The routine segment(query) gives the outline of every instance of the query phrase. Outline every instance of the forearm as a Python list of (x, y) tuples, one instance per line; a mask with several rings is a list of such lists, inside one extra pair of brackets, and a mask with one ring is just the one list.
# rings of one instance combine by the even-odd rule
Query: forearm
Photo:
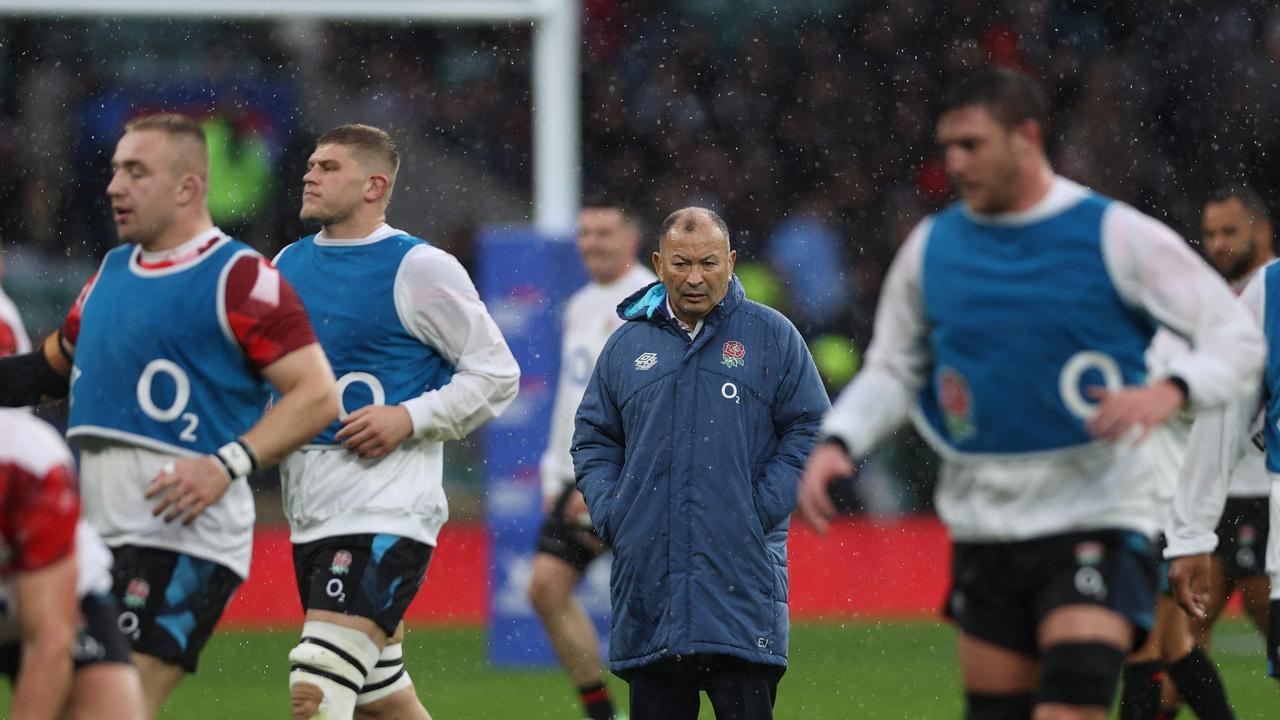
[(444, 386), (402, 403), (412, 418), (415, 436), (438, 441), (448, 441), (462, 438), (486, 422), (500, 415), (515, 399), (519, 385), (519, 371), (513, 359), (507, 371), (501, 374), (472, 372), (459, 372)]
[(1222, 407), (1202, 410), (1197, 417), (1192, 430), (1172, 506), (1170, 519), (1166, 534), (1168, 546), (1166, 556), (1171, 557), (1212, 552), (1217, 544), (1216, 527), (1225, 505), (1230, 471), (1239, 457), (1248, 434), (1250, 414), (1247, 408), (1250, 400), (1237, 401)]
[(286, 455), (316, 436), (338, 416), (338, 407), (336, 394), (331, 383), (308, 381), (281, 396), (253, 427), (241, 437), (255, 452), (259, 468), (269, 467), (278, 463)]
[(822, 422), (821, 436), (839, 438), (845, 445), (847, 451), (858, 456), (865, 456), (907, 420), (913, 398), (913, 389), (889, 369), (871, 366), (863, 370), (840, 395)]
[(50, 626), (43, 629), (37, 637), (22, 643), (22, 663), (15, 683), (13, 699), (9, 717), (13, 720), (40, 720), (57, 718), (60, 714), (70, 687), (73, 668), (72, 655), (73, 627)]

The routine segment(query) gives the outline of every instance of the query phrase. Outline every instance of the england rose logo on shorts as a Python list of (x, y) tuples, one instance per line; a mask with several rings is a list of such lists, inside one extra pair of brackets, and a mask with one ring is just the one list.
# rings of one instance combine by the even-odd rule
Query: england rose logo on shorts
[(937, 374), (937, 393), (947, 431), (953, 440), (962, 442), (976, 436), (976, 428), (973, 421), (972, 410), (972, 394), (965, 378), (953, 368), (944, 367)]
[(1101, 563), (1105, 552), (1105, 548), (1101, 542), (1095, 541), (1082, 541), (1076, 545), (1076, 560), (1078, 565), (1085, 566), (1095, 566)]
[(345, 550), (341, 550), (336, 552), (332, 560), (330, 570), (333, 575), (344, 575), (348, 573), (352, 562), (352, 556), (350, 552)]
[(1255, 542), (1257, 535), (1256, 529), (1250, 524), (1241, 524), (1238, 529), (1238, 543), (1244, 546), (1250, 546)]
[(735, 340), (726, 342), (723, 347), (723, 355), (722, 364), (731, 368), (744, 366), (745, 362), (745, 346), (740, 342)]
[(126, 607), (136, 609), (144, 607), (149, 596), (150, 590), (149, 584), (145, 579), (139, 578), (133, 578), (128, 584), (123, 602)]

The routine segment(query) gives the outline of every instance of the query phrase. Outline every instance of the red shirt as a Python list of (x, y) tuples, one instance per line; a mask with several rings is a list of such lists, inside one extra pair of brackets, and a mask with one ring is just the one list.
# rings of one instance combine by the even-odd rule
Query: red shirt
[(13, 328), (1, 318), (0, 321), (0, 357), (5, 357), (10, 356), (16, 353), (18, 347), (16, 334)]
[(76, 527), (80, 507), (71, 455), (55, 430), (25, 411), (7, 410), (0, 414), (0, 464), (0, 577), (41, 569), (74, 553)]

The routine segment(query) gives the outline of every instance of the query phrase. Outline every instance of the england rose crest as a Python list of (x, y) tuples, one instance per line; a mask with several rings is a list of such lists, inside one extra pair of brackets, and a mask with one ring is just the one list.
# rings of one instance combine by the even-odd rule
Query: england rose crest
[(742, 367), (745, 363), (745, 346), (740, 342), (735, 340), (726, 342), (723, 347), (723, 355), (722, 364), (729, 368)]
[(128, 584), (123, 602), (126, 607), (137, 609), (145, 606), (150, 590), (149, 583), (145, 580), (141, 578), (132, 578)]
[(350, 552), (345, 550), (341, 550), (336, 552), (332, 560), (330, 570), (333, 575), (344, 575), (348, 573), (352, 562), (352, 556)]
[(942, 409), (947, 431), (954, 441), (966, 441), (976, 434), (972, 413), (972, 396), (968, 383), (960, 373), (950, 367), (941, 369), (937, 377), (937, 389), (939, 402)]

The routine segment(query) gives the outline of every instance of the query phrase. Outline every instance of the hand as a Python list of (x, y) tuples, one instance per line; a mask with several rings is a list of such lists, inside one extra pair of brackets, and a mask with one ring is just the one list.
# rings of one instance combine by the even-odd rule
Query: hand
[(587, 505), (583, 494), (575, 488), (569, 495), (562, 510), (562, 518), (569, 525), (590, 529), (592, 525)]
[(357, 410), (342, 420), (344, 427), (336, 434), (336, 438), (348, 449), (363, 459), (378, 459), (391, 452), (413, 433), (412, 420), (407, 409), (402, 406), (368, 405)]
[(1206, 619), (1209, 596), (1210, 554), (1199, 554), (1179, 557), (1172, 560), (1169, 572), (1169, 579), (1176, 601), (1187, 613), (1201, 620)]
[(230, 486), (231, 480), (217, 459), (207, 455), (195, 458), (179, 458), (165, 465), (154, 479), (145, 492), (146, 499), (161, 498), (153, 510), (154, 517), (164, 514), (164, 522), (171, 522), (185, 515), (183, 525), (189, 525), (208, 507), (219, 500)]
[(836, 480), (851, 477), (855, 474), (855, 468), (852, 460), (840, 446), (832, 442), (823, 442), (816, 447), (808, 459), (802, 477), (798, 500), (798, 510), (802, 519), (821, 535), (827, 531), (831, 519), (837, 514), (828, 492), (829, 485)]
[(1099, 387), (1088, 388), (1087, 394), (1098, 402), (1097, 411), (1085, 426), (1093, 437), (1116, 443), (1122, 441), (1136, 425), (1142, 429), (1137, 441), (1145, 439), (1150, 430), (1168, 420), (1182, 408), (1186, 400), (1180, 388), (1172, 382), (1164, 381), (1151, 386), (1127, 387), (1114, 391)]

